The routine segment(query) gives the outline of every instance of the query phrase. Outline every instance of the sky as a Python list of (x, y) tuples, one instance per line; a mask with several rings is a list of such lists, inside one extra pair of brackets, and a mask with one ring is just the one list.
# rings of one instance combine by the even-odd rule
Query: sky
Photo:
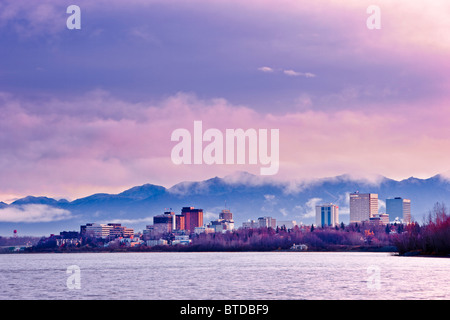
[[(261, 164), (174, 164), (170, 155), (177, 142), (171, 141), (171, 132), (182, 127), (193, 133), (195, 121), (202, 121), (203, 129), (217, 129), (223, 133), (228, 129), (279, 129), (279, 171), (269, 179), (299, 181), (345, 174), (372, 179), (379, 175), (398, 180), (410, 177), (426, 178), (450, 171), (450, 36), (450, 1), (399, 1), (354, 0), (347, 1), (259, 0), (240, 1), (230, 0), (152, 0), (42, 1), (5, 0), (0, 4), (0, 201), (8, 202), (29, 195), (74, 199), (98, 192), (117, 193), (134, 186), (149, 183), (170, 187), (178, 182), (202, 180), (244, 170), (259, 176)], [(67, 29), (67, 6), (77, 4), (81, 11), (81, 29)], [(380, 29), (369, 29), (366, 22), (372, 16), (366, 10), (371, 4), (380, 7)]]

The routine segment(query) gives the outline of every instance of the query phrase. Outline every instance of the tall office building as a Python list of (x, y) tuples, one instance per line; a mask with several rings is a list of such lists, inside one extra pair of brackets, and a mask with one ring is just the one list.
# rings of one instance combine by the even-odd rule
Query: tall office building
[(224, 209), (220, 212), (219, 217), (219, 219), (228, 220), (233, 220), (233, 214), (229, 211), (231, 210), (225, 209)]
[(320, 227), (329, 226), (333, 227), (339, 224), (339, 207), (333, 204), (324, 204), (320, 205), (316, 205), (316, 225)]
[(134, 229), (125, 227), (120, 224), (116, 223), (101, 224), (95, 223), (88, 223), (85, 225), (80, 225), (80, 235), (90, 237), (97, 238), (101, 238), (105, 239), (109, 237), (132, 237), (134, 234)]
[(134, 229), (125, 227), (126, 226), (121, 226), (121, 224), (115, 223), (108, 223), (109, 226), (113, 226), (112, 230), (111, 228), (110, 231), (109, 236), (113, 238), (121, 237), (126, 238), (130, 238), (134, 236)]
[(154, 229), (155, 233), (163, 234), (166, 233), (171, 233), (173, 230), (175, 226), (175, 214), (172, 212), (165, 212), (163, 213), (165, 214), (161, 215), (154, 216), (153, 221)]
[(369, 221), (370, 218), (376, 216), (378, 213), (378, 194), (369, 193), (363, 194), (358, 193), (360, 192), (350, 193), (350, 223), (359, 223), (363, 221)]
[(84, 226), (79, 227), (82, 234), (88, 237), (97, 238), (106, 238), (110, 235), (110, 231), (113, 227), (112, 225), (93, 223), (89, 223)]
[(190, 232), (194, 232), (195, 227), (202, 227), (203, 225), (203, 209), (196, 209), (193, 207), (183, 207), (182, 210), (181, 215), (177, 215), (176, 220), (176, 226), (178, 230), (186, 230)]
[(176, 230), (185, 230), (185, 216), (181, 215), (176, 215)]
[(264, 216), (266, 217), (259, 217), (258, 219), (259, 227), (265, 227), (269, 228), (270, 227), (274, 229), (276, 228), (276, 219), (268, 216)]
[(392, 218), (402, 218), (403, 222), (407, 224), (411, 223), (411, 200), (409, 199), (403, 199), (400, 197), (396, 197), (393, 199), (386, 199), (386, 213)]
[(214, 229), (215, 232), (221, 232), (230, 231), (234, 229), (234, 224), (233, 215), (230, 210), (226, 209), (223, 209), (219, 214), (219, 219), (211, 222), (209, 225), (210, 228)]

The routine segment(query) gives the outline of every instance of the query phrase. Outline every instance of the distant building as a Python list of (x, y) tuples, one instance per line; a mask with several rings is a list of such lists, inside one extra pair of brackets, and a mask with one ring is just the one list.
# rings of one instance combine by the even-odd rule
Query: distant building
[(77, 238), (62, 238), (58, 236), (55, 237), (56, 242), (56, 246), (68, 245), (75, 246), (80, 246), (81, 244), (81, 240)]
[(266, 217), (259, 217), (258, 220), (259, 227), (265, 227), (269, 228), (270, 227), (274, 229), (276, 228), (276, 219), (268, 216), (264, 216)]
[(210, 222), (209, 227), (214, 229), (214, 232), (221, 232), (232, 231), (234, 228), (234, 224), (233, 215), (230, 211), (230, 210), (225, 209), (220, 212), (218, 220), (212, 221)]
[(242, 228), (247, 229), (254, 229), (259, 227), (259, 222), (258, 222), (254, 220), (249, 220), (245, 222), (244, 223), (243, 221)]
[(203, 227), (195, 227), (194, 232), (195, 234), (208, 233), (214, 233), (215, 231), (215, 229), (214, 228), (202, 226)]
[(56, 242), (57, 247), (58, 246), (65, 245), (69, 245), (76, 246), (81, 245), (81, 240), (79, 232), (73, 231), (62, 231), (59, 236), (54, 235), (52, 238), (57, 241)]
[(134, 236), (134, 229), (125, 227), (126, 226), (121, 226), (121, 224), (107, 224), (113, 226), (113, 227), (109, 232), (111, 233), (108, 235), (112, 238), (116, 238), (120, 237), (125, 238), (133, 238)]
[(89, 223), (84, 226), (80, 226), (80, 233), (85, 236), (87, 237), (94, 238), (101, 238), (106, 239), (110, 234), (110, 230), (114, 228), (113, 227), (112, 225), (104, 224), (93, 223)]
[(411, 200), (409, 199), (403, 199), (400, 197), (396, 197), (393, 199), (386, 199), (386, 212), (390, 217), (395, 218), (397, 217), (403, 220), (403, 223), (407, 224), (411, 223)]
[(164, 214), (160, 215), (154, 216), (153, 221), (153, 229), (155, 236), (156, 234), (161, 235), (166, 233), (170, 233), (174, 230), (175, 226), (175, 213), (173, 212), (164, 212)]
[(167, 245), (168, 243), (168, 241), (164, 239), (160, 239), (156, 240), (148, 240), (146, 241), (146, 245), (150, 247), (160, 245)]
[(293, 220), (289, 220), (291, 221), (277, 221), (276, 223), (277, 227), (281, 228), (284, 227), (287, 229), (293, 229), (296, 225), (297, 227), (297, 222)]
[(73, 231), (63, 231), (61, 232), (60, 233), (60, 237), (63, 239), (75, 239), (80, 237), (80, 236), (79, 232)]
[(82, 236), (94, 238), (101, 238), (105, 239), (109, 237), (115, 238), (118, 237), (132, 238), (134, 235), (134, 229), (125, 227), (120, 224), (114, 223), (104, 224), (92, 223), (88, 223), (80, 227), (80, 235)]
[(371, 224), (376, 225), (385, 225), (389, 224), (389, 215), (385, 213), (381, 213), (381, 214), (376, 215), (370, 218), (369, 221)]
[(208, 226), (213, 229), (214, 229), (214, 232), (223, 232), (230, 231), (234, 230), (234, 222), (233, 220), (229, 221), (229, 220), (218, 219), (218, 220), (213, 221), (212, 220)]
[(119, 241), (120, 244), (127, 247), (133, 247), (138, 246), (144, 244), (144, 242), (138, 238), (120, 238)]
[(171, 244), (174, 245), (181, 244), (183, 245), (187, 245), (191, 243), (191, 240), (188, 235), (175, 235), (174, 239)]
[(223, 232), (224, 230), (224, 226), (222, 224), (222, 220), (220, 219), (218, 220), (211, 221), (208, 227), (213, 229), (215, 233), (216, 232)]
[(374, 216), (370, 218), (369, 219), (369, 223), (373, 225), (381, 225), (381, 220), (379, 216), (377, 215), (375, 216)]
[(339, 208), (337, 205), (331, 204), (324, 204), (316, 206), (316, 225), (319, 227), (329, 226), (334, 227), (339, 224)]
[(370, 193), (362, 194), (358, 193), (360, 192), (350, 193), (350, 223), (359, 223), (365, 221), (369, 221), (370, 217), (375, 217), (378, 213), (378, 194)]
[(379, 215), (381, 224), (384, 225), (390, 224), (389, 223), (389, 214), (385, 213), (380, 213)]
[(193, 207), (183, 207), (182, 210), (181, 215), (177, 215), (176, 218), (176, 228), (179, 230), (186, 230), (190, 232), (194, 232), (195, 227), (199, 227), (203, 226), (203, 209), (196, 209)]
[(181, 215), (176, 215), (176, 230), (185, 230), (185, 216)]
[(148, 225), (147, 224), (146, 229), (143, 230), (143, 239), (145, 240), (149, 240), (153, 238), (154, 232), (154, 226), (152, 225)]
[(233, 214), (229, 211), (231, 210), (224, 209), (224, 211), (223, 209), (219, 215), (219, 219), (227, 220), (229, 221), (233, 220)]

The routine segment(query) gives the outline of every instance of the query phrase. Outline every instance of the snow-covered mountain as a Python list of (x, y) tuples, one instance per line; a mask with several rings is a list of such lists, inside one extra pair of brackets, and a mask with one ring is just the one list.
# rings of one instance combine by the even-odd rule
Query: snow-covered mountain
[(411, 199), (413, 218), (420, 222), (437, 201), (450, 204), (450, 181), (443, 175), (437, 175), (428, 179), (411, 178), (398, 181), (379, 176), (370, 181), (345, 175), (306, 182), (291, 181), (282, 183), (243, 172), (221, 178), (217, 177), (203, 181), (181, 182), (170, 188), (149, 184), (134, 187), (117, 194), (96, 194), (72, 201), (30, 196), (20, 199), (8, 205), (0, 202), (0, 235), (7, 236), (12, 235), (13, 230), (17, 229), (20, 235), (46, 235), (66, 230), (79, 230), (79, 225), (91, 222), (118, 222), (141, 231), (148, 224), (152, 224), (153, 216), (160, 214), (169, 209), (179, 214), (183, 206), (191, 206), (204, 209), (204, 223), (217, 218), (219, 213), (225, 206), (232, 211), (237, 226), (241, 226), (242, 222), (264, 216), (271, 216), (279, 220), (295, 220), (299, 223), (310, 224), (314, 222), (315, 204), (332, 202), (340, 206), (340, 222), (349, 223), (348, 193), (356, 191), (378, 193), (380, 201), (379, 212), (385, 212), (384, 203), (387, 198), (399, 197)]

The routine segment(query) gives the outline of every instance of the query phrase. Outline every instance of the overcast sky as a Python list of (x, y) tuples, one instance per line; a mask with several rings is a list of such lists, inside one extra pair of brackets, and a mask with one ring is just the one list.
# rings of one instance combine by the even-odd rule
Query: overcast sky
[[(274, 179), (311, 179), (348, 173), (369, 177), (380, 174), (393, 179), (414, 177), (425, 178), (450, 170), (450, 58), (450, 1), (397, 1), (209, 0), (155, 0), (39, 1), (5, 0), (0, 3), (0, 202), (28, 195), (44, 195), (72, 199), (96, 192), (118, 192), (135, 185), (153, 183), (169, 187), (178, 182), (226, 175), (238, 170), (259, 174), (260, 165), (174, 165), (170, 157), (174, 143), (170, 141), (171, 133), (179, 127), (193, 131), (193, 120), (202, 120), (204, 128), (280, 129), (280, 170)], [(66, 7), (76, 3), (81, 9), (81, 30), (68, 30)], [(371, 30), (366, 27), (367, 7), (373, 4), (379, 6), (381, 13), (381, 30)]]

